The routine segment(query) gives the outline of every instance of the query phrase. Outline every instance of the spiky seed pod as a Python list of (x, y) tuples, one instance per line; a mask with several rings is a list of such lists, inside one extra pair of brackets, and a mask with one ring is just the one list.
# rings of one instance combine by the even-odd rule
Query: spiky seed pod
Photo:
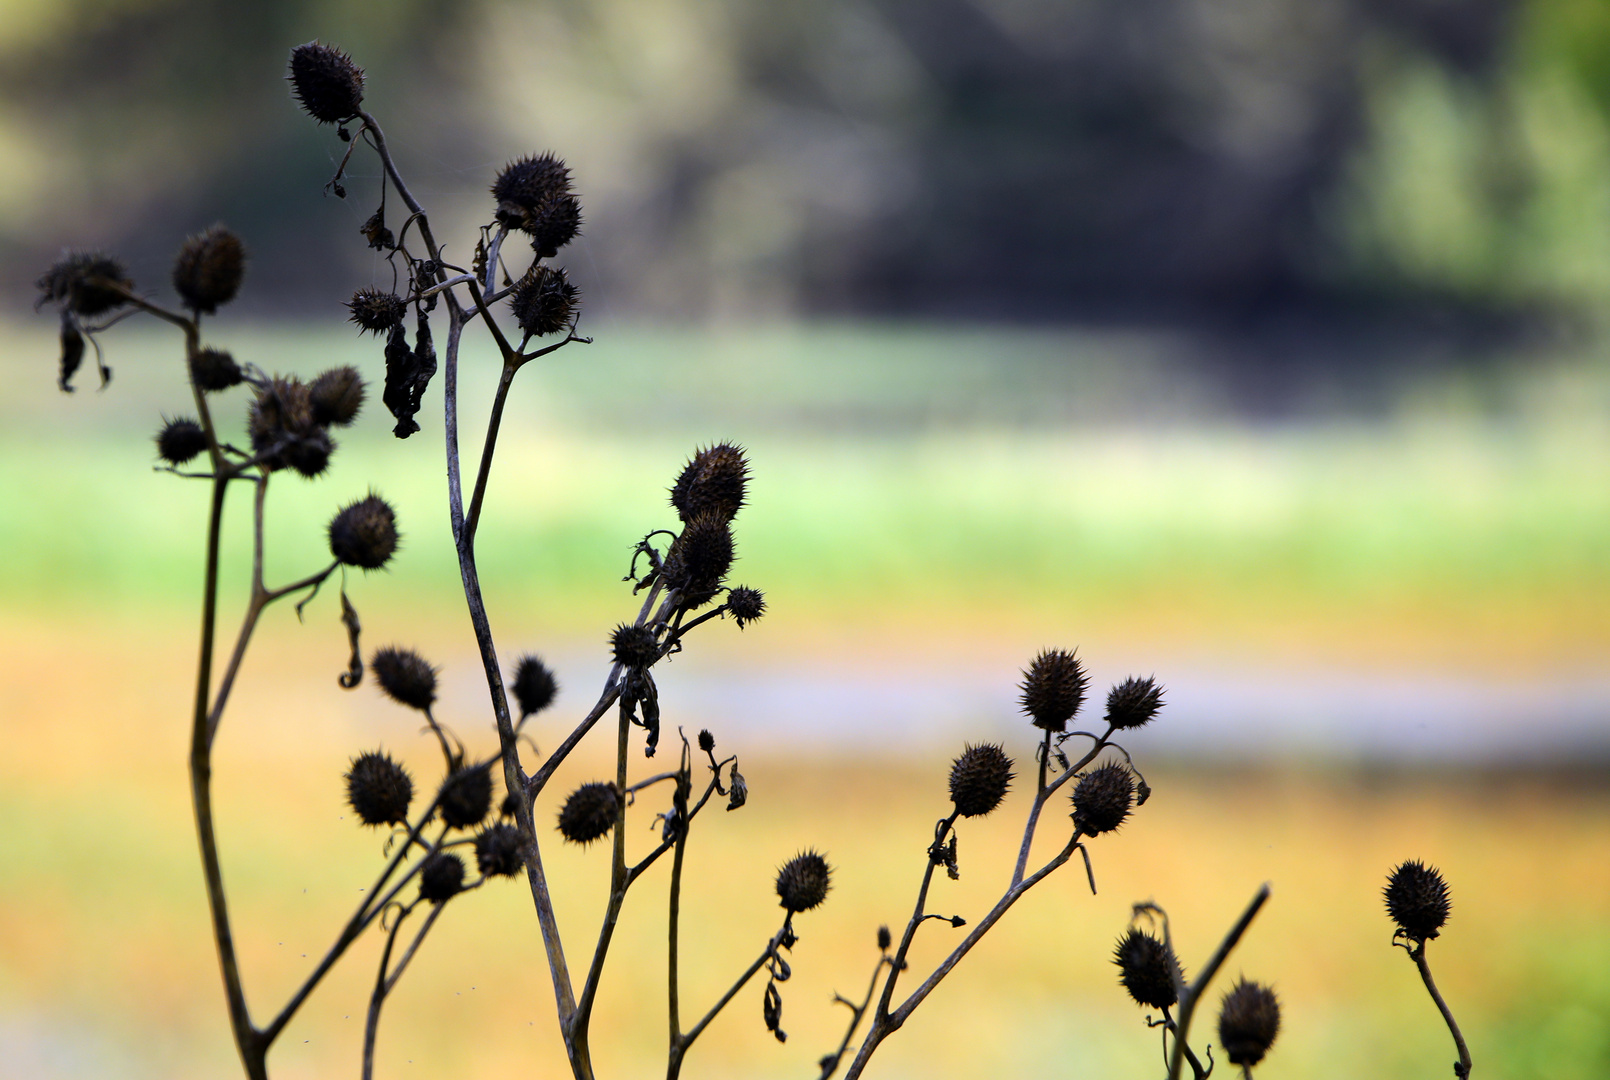
[(694, 610), (710, 602), (718, 593), (735, 557), (734, 545), (729, 518), (716, 511), (707, 511), (691, 519), (670, 547), (663, 565), (664, 579), (670, 587), (681, 591), (681, 603), (687, 610)]
[(877, 934), (877, 944), (880, 951), (886, 952), (890, 947), (892, 943), (892, 936), (888, 926), (884, 925), (879, 927)]
[(1074, 811), (1072, 816), (1077, 830), (1085, 836), (1092, 837), (1116, 830), (1126, 819), (1132, 808), (1134, 796), (1134, 778), (1130, 770), (1120, 763), (1111, 763), (1097, 768), (1081, 778), (1075, 787), (1072, 797)]
[(372, 493), (340, 510), (328, 527), (329, 546), (332, 554), (342, 564), (368, 570), (383, 568), (398, 548), (398, 539), (393, 508), (382, 498)]
[(1418, 943), (1438, 937), (1450, 914), (1451, 904), (1447, 885), (1439, 870), (1411, 859), (1399, 865), (1391, 873), (1383, 892), (1389, 916), (1407, 938)]
[(236, 296), (243, 277), (245, 254), (241, 239), (221, 225), (215, 225), (199, 235), (188, 238), (178, 253), (171, 278), (175, 289), (186, 304), (198, 313), (209, 314)]
[(1169, 950), (1164, 942), (1136, 928), (1131, 928), (1117, 942), (1113, 961), (1120, 969), (1120, 982), (1138, 1004), (1159, 1009), (1171, 1008), (1178, 1000), (1172, 974)]
[(489, 765), (462, 768), (451, 773), (443, 783), (439, 795), (438, 806), (445, 824), (454, 829), (469, 828), (480, 824), (491, 810), (493, 784)]
[(242, 382), (243, 376), (239, 366), (230, 353), (214, 348), (206, 348), (198, 351), (190, 360), (191, 376), (197, 387), (206, 392), (216, 392), (229, 389)]
[(532, 238), (532, 248), (538, 258), (550, 258), (579, 234), (582, 221), (579, 200), (572, 194), (564, 194), (544, 202), (526, 216), (525, 230)]
[(1138, 728), (1149, 722), (1157, 713), (1162, 705), (1163, 688), (1156, 683), (1154, 677), (1131, 677), (1112, 688), (1108, 695), (1106, 720), (1115, 728), (1121, 730)]
[(401, 324), (406, 312), (406, 302), (395, 293), (381, 291), (372, 287), (364, 287), (357, 290), (347, 304), (350, 314), (348, 319), (363, 330), (377, 334), (391, 330)]
[(207, 449), (207, 441), (204, 431), (196, 421), (188, 417), (179, 417), (166, 420), (155, 439), (159, 456), (174, 467), (188, 462)]
[(492, 826), (478, 834), (474, 844), (478, 869), (483, 876), (515, 876), (523, 867), (523, 846), (518, 828), (511, 824), (501, 823)]
[(653, 631), (647, 627), (622, 624), (611, 635), (611, 646), (615, 661), (629, 668), (645, 668), (653, 664), (658, 658), (658, 645)]
[(420, 871), (420, 898), (435, 904), (443, 903), (462, 891), (465, 869), (463, 861), (455, 854), (438, 851), (427, 857)]
[(701, 752), (708, 754), (714, 751), (715, 741), (713, 734), (705, 728), (699, 732), (697, 744)]
[(536, 337), (567, 330), (571, 326), (575, 310), (579, 303), (579, 290), (568, 281), (564, 270), (537, 265), (527, 272), (514, 287), (510, 298), (511, 310), (523, 331)]
[(558, 817), (558, 828), (566, 840), (579, 844), (586, 845), (606, 835), (615, 824), (620, 814), (620, 798), (614, 783), (592, 782), (581, 786), (568, 797)]
[(314, 421), (321, 425), (349, 426), (357, 416), (365, 400), (366, 386), (356, 367), (344, 365), (324, 371), (310, 385)]
[(290, 53), (288, 81), (292, 84), (293, 96), (307, 113), (320, 123), (338, 123), (356, 115), (361, 107), (363, 96), (363, 70), (355, 64), (349, 55), (333, 47), (315, 41), (294, 47)]
[(1218, 1024), (1220, 1043), (1232, 1064), (1245, 1067), (1256, 1065), (1267, 1053), (1280, 1030), (1280, 1011), (1277, 997), (1270, 988), (1242, 978), (1223, 998)]
[(734, 617), (741, 631), (748, 623), (760, 619), (765, 611), (764, 594), (758, 590), (742, 586), (729, 590), (727, 605), (728, 610)]
[(822, 855), (811, 849), (797, 855), (778, 870), (775, 888), (782, 906), (792, 914), (813, 909), (823, 903), (831, 886), (831, 869)]
[(290, 466), (308, 476), (316, 475), (327, 463), (333, 445), (324, 429), (314, 422), (310, 388), (293, 376), (277, 377), (259, 388), (248, 410), (247, 427), (254, 451), (263, 456), (263, 463), (271, 470)]
[(495, 216), (499, 223), (511, 228), (524, 228), (527, 212), (550, 200), (570, 192), (570, 171), (564, 162), (550, 152), (510, 162), (501, 170), (490, 189), (498, 204)]
[(376, 650), (370, 661), (371, 668), (382, 690), (398, 703), (422, 711), (428, 710), (436, 699), (436, 670), (417, 653), (410, 649), (388, 646)]
[(955, 759), (949, 777), (950, 795), (958, 813), (963, 817), (976, 817), (986, 815), (996, 809), (1004, 798), (1013, 778), (1012, 761), (998, 744), (966, 745), (962, 755)]
[(706, 512), (715, 512), (732, 519), (744, 505), (749, 470), (743, 447), (730, 443), (718, 443), (707, 448), (699, 449), (684, 467), (670, 491), (670, 501), (684, 523)]
[(366, 826), (404, 824), (413, 795), (413, 782), (405, 769), (388, 755), (378, 752), (367, 752), (352, 761), (349, 771), (344, 775), (349, 803)]
[(323, 473), (336, 446), (335, 442), (323, 428), (315, 428), (307, 434), (290, 442), (281, 453), (284, 463), (301, 475), (310, 479), (315, 478)]
[(515, 818), (518, 810), (518, 800), (515, 792), (508, 792), (500, 804), (499, 813), (499, 818), (510, 819)]
[(132, 290), (133, 283), (120, 263), (109, 256), (96, 252), (68, 252), (35, 281), (41, 293), (38, 304), (53, 303), (80, 316), (92, 317), (117, 309), (128, 302), (119, 292), (107, 287), (107, 282)]
[(511, 688), (520, 706), (522, 719), (545, 709), (553, 702), (558, 689), (554, 675), (538, 656), (527, 654), (519, 660)]
[(1088, 678), (1075, 654), (1064, 650), (1044, 650), (1033, 660), (1021, 686), (1022, 709), (1033, 718), (1034, 725), (1051, 732), (1062, 732), (1083, 704)]

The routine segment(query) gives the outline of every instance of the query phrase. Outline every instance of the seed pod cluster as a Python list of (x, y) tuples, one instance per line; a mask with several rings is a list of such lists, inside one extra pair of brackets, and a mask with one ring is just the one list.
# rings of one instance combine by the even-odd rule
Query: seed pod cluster
[(976, 817), (986, 815), (996, 809), (1004, 798), (1013, 778), (1012, 761), (998, 744), (982, 744), (977, 746), (969, 745), (953, 763), (949, 779), (950, 795), (958, 813), (963, 817)]
[(477, 834), (474, 845), (478, 870), (484, 877), (505, 876), (514, 877), (524, 866), (521, 837), (517, 826), (505, 823), (498, 823)]
[(538, 656), (527, 654), (519, 660), (511, 688), (521, 709), (521, 719), (542, 711), (551, 704), (557, 694), (557, 684), (553, 674)]
[(463, 861), (455, 854), (438, 851), (427, 857), (420, 871), (420, 898), (440, 905), (463, 890), (465, 867)]
[(372, 826), (404, 824), (413, 795), (413, 782), (403, 767), (382, 752), (367, 752), (354, 759), (344, 778), (347, 786), (348, 801), (364, 824)]
[(1114, 962), (1120, 969), (1120, 981), (1133, 999), (1140, 1005), (1160, 1009), (1171, 1008), (1177, 1000), (1169, 950), (1164, 942), (1136, 928), (1131, 928), (1119, 940), (1115, 949)]
[(361, 108), (363, 97), (363, 72), (347, 54), (336, 48), (313, 41), (294, 48), (290, 54), (288, 79), (291, 83), (293, 96), (308, 114), (320, 123), (337, 123), (355, 116)]
[(1280, 1011), (1277, 997), (1270, 988), (1242, 978), (1226, 995), (1222, 1002), (1218, 1025), (1220, 1043), (1232, 1064), (1245, 1067), (1256, 1065), (1263, 1059), (1277, 1037), (1280, 1027)]
[(614, 784), (606, 782), (591, 782), (581, 786), (568, 797), (559, 815), (558, 826), (565, 840), (585, 846), (607, 834), (619, 818), (621, 803), (619, 794)]
[(1116, 729), (1127, 730), (1143, 726), (1155, 716), (1163, 704), (1162, 698), (1163, 688), (1156, 683), (1153, 677), (1140, 678), (1131, 677), (1113, 688), (1108, 694), (1106, 721)]
[(245, 251), (240, 238), (220, 225), (215, 225), (199, 235), (189, 238), (181, 248), (176, 258), (172, 274), (173, 285), (185, 304), (200, 314), (210, 314), (236, 296), (243, 278)]
[(260, 387), (248, 410), (247, 429), (254, 449), (269, 469), (290, 468), (309, 479), (324, 472), (335, 446), (326, 429), (315, 420), (310, 387), (294, 376), (280, 376)]
[(831, 869), (823, 856), (813, 850), (808, 850), (795, 856), (778, 871), (775, 887), (781, 906), (791, 913), (797, 913), (813, 909), (823, 903), (831, 886)]
[(159, 456), (170, 465), (178, 466), (190, 461), (207, 449), (206, 435), (198, 422), (188, 416), (167, 419), (155, 439)]
[(377, 649), (371, 658), (370, 666), (382, 690), (396, 702), (423, 712), (430, 709), (436, 698), (436, 670), (413, 650), (392, 646)]
[(570, 329), (579, 303), (579, 290), (569, 282), (564, 270), (543, 266), (534, 266), (515, 284), (510, 297), (511, 311), (523, 331), (534, 336), (543, 336)]
[(1075, 654), (1064, 650), (1044, 650), (1033, 660), (1021, 686), (1021, 700), (1023, 711), (1030, 715), (1035, 726), (1053, 732), (1061, 732), (1082, 706), (1089, 680)]
[(342, 564), (366, 570), (380, 569), (388, 562), (397, 549), (399, 539), (393, 509), (383, 498), (372, 493), (344, 507), (332, 520), (328, 528), (329, 547), (332, 554)]
[(570, 171), (564, 162), (549, 153), (510, 162), (498, 175), (490, 190), (497, 201), (495, 219), (508, 228), (522, 230), (532, 237), (532, 247), (539, 258), (549, 258), (578, 234), (581, 221), (579, 202), (571, 190)]
[(1134, 795), (1134, 776), (1123, 764), (1111, 763), (1094, 769), (1079, 780), (1072, 795), (1074, 810), (1072, 816), (1077, 830), (1085, 836), (1092, 837), (1116, 830), (1127, 818), (1133, 805)]
[(1392, 870), (1383, 893), (1389, 916), (1406, 938), (1418, 943), (1438, 937), (1450, 914), (1451, 904), (1447, 885), (1439, 871), (1416, 860), (1408, 860)]
[(449, 828), (464, 829), (479, 825), (490, 812), (493, 788), (489, 764), (456, 769), (444, 781), (439, 793), (438, 806), (444, 822)]
[(52, 303), (80, 317), (94, 317), (116, 309), (127, 303), (122, 293), (109, 285), (132, 290), (133, 282), (120, 262), (100, 252), (69, 252), (37, 279), (36, 286), (40, 291), (39, 304)]

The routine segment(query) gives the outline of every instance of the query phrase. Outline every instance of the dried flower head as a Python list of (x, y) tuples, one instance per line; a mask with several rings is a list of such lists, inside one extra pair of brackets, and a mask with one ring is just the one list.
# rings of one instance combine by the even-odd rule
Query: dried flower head
[(167, 419), (155, 439), (159, 456), (171, 465), (178, 466), (190, 461), (207, 449), (207, 440), (203, 429), (194, 419), (187, 417)]
[(1438, 937), (1450, 914), (1451, 904), (1447, 885), (1439, 871), (1416, 860), (1410, 860), (1399, 865), (1391, 873), (1383, 893), (1389, 916), (1407, 938), (1418, 943)]
[(730, 443), (720, 443), (697, 451), (683, 469), (670, 491), (670, 500), (684, 524), (707, 512), (718, 513), (731, 520), (744, 505), (746, 487), (749, 471), (743, 447)]
[(1138, 728), (1150, 721), (1161, 708), (1163, 688), (1156, 684), (1154, 677), (1131, 677), (1113, 688), (1108, 695), (1106, 721), (1115, 728), (1121, 730)]
[(516, 876), (524, 866), (521, 837), (517, 827), (506, 822), (491, 826), (477, 835), (474, 845), (478, 870), (484, 876)]
[(413, 782), (403, 767), (381, 752), (367, 752), (353, 760), (345, 778), (349, 803), (365, 825), (371, 826), (404, 824), (413, 795)]
[(963, 753), (953, 763), (949, 779), (950, 795), (958, 813), (963, 817), (976, 817), (986, 815), (996, 809), (1004, 798), (1013, 778), (1012, 761), (998, 744), (966, 745)]
[(429, 710), (436, 698), (436, 670), (417, 653), (410, 649), (388, 646), (376, 650), (371, 659), (371, 668), (382, 690), (398, 703), (422, 711)]
[(401, 324), (406, 312), (406, 302), (395, 293), (381, 291), (373, 287), (364, 287), (357, 290), (347, 304), (350, 314), (348, 319), (363, 330), (377, 334), (391, 330)]
[(427, 857), (420, 870), (420, 898), (438, 904), (445, 902), (463, 890), (465, 867), (461, 859), (455, 854), (438, 851)]
[(611, 643), (614, 660), (628, 668), (645, 668), (653, 664), (658, 658), (658, 646), (654, 631), (645, 626), (620, 624), (612, 634)]
[(553, 674), (538, 656), (527, 654), (518, 661), (512, 686), (512, 690), (520, 706), (522, 719), (543, 710), (551, 704), (557, 693), (557, 684)]
[(243, 377), (239, 366), (229, 352), (209, 347), (197, 351), (190, 361), (191, 376), (196, 386), (207, 392), (216, 392), (229, 389), (241, 382)]
[(890, 947), (892, 943), (892, 936), (889, 928), (886, 924), (879, 927), (877, 934), (877, 944), (880, 951), (886, 952)]
[(523, 331), (534, 336), (553, 334), (570, 328), (579, 302), (579, 290), (568, 281), (564, 270), (543, 266), (534, 266), (514, 285), (510, 298), (511, 311)]
[(247, 429), (253, 448), (262, 458), (263, 464), (272, 470), (289, 466), (306, 476), (315, 476), (324, 468), (333, 449), (333, 443), (324, 429), (314, 421), (310, 388), (294, 376), (275, 377), (259, 388), (248, 410)]
[(397, 550), (398, 542), (394, 511), (384, 499), (377, 495), (371, 494), (346, 506), (332, 519), (328, 528), (329, 547), (333, 556), (342, 564), (366, 570), (374, 570), (383, 567)]
[(775, 886), (781, 905), (791, 914), (813, 909), (823, 903), (831, 886), (831, 869), (823, 856), (813, 850), (808, 850), (797, 855), (779, 869)]
[(1115, 949), (1114, 962), (1120, 969), (1120, 981), (1132, 998), (1140, 1005), (1161, 1009), (1171, 1008), (1177, 1000), (1169, 951), (1164, 942), (1136, 928), (1131, 928), (1119, 940)]
[(336, 445), (324, 428), (316, 427), (307, 434), (290, 441), (278, 456), (283, 463), (302, 476), (311, 479), (321, 475), (327, 467)]
[(697, 740), (697, 744), (701, 752), (708, 754), (713, 752), (715, 745), (715, 740), (713, 735), (708, 729), (703, 729), (698, 733)]
[(1243, 977), (1226, 995), (1222, 1002), (1218, 1025), (1220, 1043), (1232, 1064), (1249, 1067), (1261, 1061), (1277, 1037), (1280, 1026), (1280, 1012), (1278, 1000), (1272, 990), (1258, 983), (1246, 981)]
[(664, 580), (671, 588), (681, 590), (681, 604), (690, 611), (710, 603), (718, 593), (735, 557), (734, 545), (729, 518), (715, 511), (709, 511), (692, 518), (670, 547), (663, 565)]
[(451, 773), (444, 781), (440, 790), (438, 804), (444, 823), (451, 828), (462, 829), (479, 825), (490, 812), (493, 788), (490, 764), (461, 768)]
[(1116, 830), (1125, 821), (1131, 810), (1134, 798), (1134, 778), (1130, 770), (1120, 763), (1110, 763), (1095, 769), (1082, 777), (1075, 787), (1072, 797), (1074, 809), (1072, 816), (1077, 830), (1085, 836), (1092, 837)]
[(356, 367), (344, 365), (322, 372), (310, 386), (314, 422), (322, 425), (349, 426), (359, 413), (365, 398), (366, 387)]
[(1054, 732), (1064, 731), (1068, 720), (1072, 719), (1082, 705), (1089, 679), (1075, 654), (1064, 650), (1043, 650), (1032, 662), (1022, 684), (1022, 709), (1032, 717), (1035, 726)]
[(292, 85), (293, 94), (303, 109), (320, 123), (337, 123), (355, 116), (361, 108), (363, 97), (363, 72), (347, 54), (333, 47), (314, 41), (293, 48), (290, 55), (288, 80)]
[(586, 845), (606, 835), (618, 820), (620, 809), (620, 798), (614, 783), (592, 782), (581, 786), (568, 797), (558, 817), (558, 827), (565, 839), (574, 843)]
[(133, 284), (122, 265), (110, 256), (96, 252), (68, 252), (36, 280), (36, 287), (41, 291), (38, 304), (53, 303), (79, 316), (92, 317), (114, 310), (127, 302), (122, 293), (110, 285), (132, 290)]
[(172, 274), (173, 285), (185, 304), (200, 314), (209, 314), (236, 296), (243, 277), (245, 254), (241, 239), (221, 225), (215, 225), (199, 235), (187, 239), (177, 255)]
[(581, 221), (579, 203), (570, 189), (570, 171), (564, 162), (549, 152), (538, 156), (522, 158), (505, 166), (492, 185), (491, 191), (497, 202), (495, 217), (498, 222), (510, 228), (523, 230), (533, 237), (533, 247), (539, 258), (552, 257), (579, 232)]
[(760, 619), (766, 610), (764, 594), (758, 590), (743, 586), (731, 588), (728, 594), (727, 609), (734, 617), (741, 631), (748, 623)]

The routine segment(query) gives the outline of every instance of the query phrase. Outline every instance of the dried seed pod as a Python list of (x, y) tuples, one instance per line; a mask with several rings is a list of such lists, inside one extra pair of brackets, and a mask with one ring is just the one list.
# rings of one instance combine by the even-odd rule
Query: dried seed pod
[(570, 172), (564, 162), (549, 153), (512, 162), (500, 172), (490, 189), (497, 202), (495, 214), (496, 221), (509, 228), (519, 229), (531, 235), (533, 248), (539, 258), (549, 258), (578, 234), (581, 221), (579, 202), (570, 189)]
[(797, 855), (778, 870), (775, 888), (782, 906), (792, 914), (813, 909), (823, 903), (830, 888), (831, 869), (823, 856), (813, 850), (808, 850)]
[(402, 297), (390, 292), (384, 292), (372, 287), (364, 287), (357, 290), (347, 304), (350, 313), (348, 319), (363, 330), (377, 334), (388, 331), (400, 325), (406, 313), (406, 303)]
[(190, 361), (191, 376), (197, 387), (206, 392), (216, 392), (229, 389), (242, 382), (243, 376), (239, 366), (229, 352), (209, 347), (197, 351)]
[(611, 646), (615, 661), (628, 668), (643, 669), (651, 665), (658, 659), (659, 651), (654, 632), (647, 627), (621, 623), (611, 635)]
[(187, 417), (167, 419), (155, 439), (159, 455), (165, 461), (174, 466), (181, 465), (193, 459), (207, 449), (207, 440), (203, 429), (194, 419)]
[(741, 808), (746, 804), (748, 790), (746, 781), (737, 768), (735, 762), (731, 769), (731, 773), (729, 789), (730, 793), (727, 808), (728, 812)]
[(708, 729), (703, 729), (698, 733), (697, 740), (697, 744), (701, 752), (708, 754), (713, 752), (715, 745), (715, 740), (713, 735)]
[(394, 511), (384, 499), (372, 493), (344, 507), (332, 520), (328, 528), (329, 546), (333, 556), (342, 564), (368, 570), (382, 568), (397, 550), (398, 542)]
[(323, 428), (315, 428), (305, 435), (290, 441), (281, 452), (279, 456), (287, 466), (306, 478), (315, 478), (323, 473), (336, 447), (335, 442)]
[(406, 823), (407, 812), (413, 796), (413, 783), (405, 769), (386, 754), (378, 752), (367, 752), (353, 760), (345, 778), (349, 803), (365, 825), (374, 826)]
[(321, 425), (347, 426), (351, 424), (358, 414), (365, 399), (366, 387), (360, 374), (355, 367), (344, 365), (322, 372), (309, 387), (314, 421)]
[(963, 817), (976, 817), (986, 815), (996, 809), (1004, 798), (1013, 778), (1012, 761), (998, 744), (967, 745), (962, 755), (955, 759), (949, 778), (950, 795), (958, 813)]
[(734, 617), (741, 631), (748, 623), (760, 619), (765, 611), (764, 594), (758, 590), (738, 585), (728, 592), (727, 609)]
[(1123, 730), (1138, 728), (1149, 722), (1157, 713), (1162, 705), (1163, 688), (1156, 683), (1154, 677), (1131, 677), (1113, 688), (1108, 695), (1106, 721), (1116, 729)]
[(455, 854), (438, 851), (427, 857), (420, 871), (420, 898), (438, 904), (445, 902), (463, 890), (465, 867), (461, 859)]
[(1134, 776), (1123, 764), (1111, 763), (1092, 770), (1078, 781), (1072, 796), (1074, 825), (1083, 836), (1092, 837), (1116, 830), (1127, 818), (1132, 808), (1134, 796)]
[(554, 675), (538, 656), (527, 654), (519, 660), (511, 688), (521, 708), (521, 719), (539, 712), (548, 707), (554, 699), (558, 689)]
[(363, 98), (363, 72), (346, 53), (315, 41), (294, 47), (290, 53), (288, 81), (292, 84), (293, 95), (308, 114), (320, 123), (337, 123), (355, 116), (360, 110)]
[(451, 773), (443, 783), (439, 795), (438, 806), (444, 822), (451, 828), (462, 829), (479, 825), (490, 812), (493, 786), (489, 764), (459, 769)]
[(499, 823), (477, 834), (474, 845), (478, 870), (484, 876), (515, 876), (524, 867), (523, 846), (518, 828), (513, 825)]
[(371, 668), (382, 690), (396, 702), (421, 711), (427, 711), (436, 699), (436, 670), (417, 653), (410, 649), (388, 646), (376, 650), (370, 661)]
[(272, 470), (289, 466), (307, 476), (317, 475), (327, 463), (334, 446), (326, 431), (314, 421), (310, 388), (294, 376), (277, 377), (259, 388), (248, 410), (247, 429), (253, 448), (262, 458), (263, 464)]
[(699, 449), (684, 467), (670, 491), (670, 501), (684, 523), (704, 513), (715, 512), (731, 520), (744, 505), (746, 487), (749, 471), (743, 447), (730, 443), (719, 443), (706, 448)]
[(1051, 732), (1064, 732), (1068, 720), (1072, 719), (1082, 705), (1089, 680), (1075, 654), (1064, 650), (1043, 650), (1032, 662), (1022, 684), (1022, 709), (1032, 717), (1034, 725)]
[(1258, 983), (1246, 981), (1243, 977), (1223, 998), (1218, 1024), (1220, 1043), (1232, 1064), (1247, 1067), (1255, 1065), (1263, 1059), (1278, 1035), (1280, 1024), (1280, 1012), (1278, 1000), (1272, 990)]
[(243, 277), (245, 254), (243, 244), (237, 236), (219, 224), (198, 235), (188, 239), (178, 252), (172, 274), (173, 285), (185, 304), (200, 314), (209, 314), (236, 296)]
[(527, 272), (514, 287), (510, 297), (511, 310), (522, 330), (534, 336), (542, 336), (569, 329), (579, 302), (579, 291), (568, 281), (564, 270), (537, 265)]
[(52, 303), (81, 317), (93, 317), (116, 309), (126, 304), (128, 300), (114, 286), (132, 290), (134, 285), (120, 262), (100, 252), (68, 252), (35, 281), (40, 293), (38, 304)]
[(1383, 892), (1389, 916), (1407, 938), (1418, 943), (1438, 937), (1450, 914), (1451, 904), (1447, 885), (1439, 871), (1416, 860), (1409, 860), (1399, 865), (1391, 873)]
[(586, 845), (606, 835), (619, 819), (621, 801), (615, 784), (606, 782), (593, 782), (582, 785), (568, 797), (558, 817), (558, 828), (566, 840), (579, 844)]
[(1117, 943), (1113, 962), (1120, 968), (1120, 982), (1138, 1004), (1159, 1009), (1170, 1009), (1177, 1001), (1169, 950), (1164, 942), (1136, 928), (1131, 928)]
[(880, 951), (885, 952), (889, 949), (892, 943), (892, 936), (889, 928), (886, 924), (879, 927), (877, 934), (877, 944)]
[(681, 604), (690, 611), (709, 603), (718, 593), (735, 557), (734, 545), (729, 518), (715, 511), (708, 511), (691, 519), (669, 549), (663, 565), (664, 580), (671, 588), (681, 590)]

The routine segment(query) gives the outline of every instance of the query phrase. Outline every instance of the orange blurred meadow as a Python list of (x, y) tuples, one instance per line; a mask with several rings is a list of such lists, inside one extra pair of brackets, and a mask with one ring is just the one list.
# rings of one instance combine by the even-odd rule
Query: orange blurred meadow
[[(689, 1055), (689, 1076), (810, 1076), (849, 1018), (832, 994), (860, 995), (876, 961), (875, 931), (907, 917), (952, 758), (967, 740), (998, 739), (1028, 775), (1034, 740), (1014, 701), (1019, 670), (1041, 646), (1081, 647), (1097, 685), (1153, 670), (1172, 691), (1162, 716), (1130, 746), (1156, 793), (1119, 833), (1090, 843), (1098, 895), (1072, 863), (1022, 900), (878, 1056), (869, 1076), (1159, 1076), (1159, 1041), (1118, 985), (1110, 954), (1137, 900), (1166, 906), (1188, 970), (1198, 968), (1261, 882), (1274, 894), (1225, 971), (1273, 983), (1285, 1022), (1260, 1078), (1445, 1075), (1453, 1047), (1409, 962), (1394, 949), (1379, 893), (1389, 868), (1407, 857), (1436, 863), (1452, 883), (1453, 915), (1430, 960), (1483, 1076), (1573, 1078), (1610, 1076), (1610, 805), (1603, 656), (1610, 643), (1610, 382), (1591, 358), (1565, 358), (1526, 372), (1399, 386), (1391, 410), (1281, 426), (1237, 422), (1180, 382), (1157, 344), (1078, 335), (980, 335), (881, 327), (696, 332), (622, 326), (519, 384), (484, 523), (483, 576), (505, 659), (535, 648), (557, 668), (563, 694), (532, 734), (546, 750), (602, 685), (606, 630), (636, 609), (620, 577), (634, 540), (668, 521), (663, 492), (695, 443), (735, 437), (752, 450), (754, 499), (739, 520), (737, 580), (767, 589), (768, 617), (747, 629), (711, 623), (660, 674), (667, 727), (710, 728), (750, 781), (749, 805), (703, 818), (690, 845), (684, 927), (686, 1013), (713, 1001), (777, 928), (774, 868), (803, 847), (822, 849), (836, 869), (828, 904), (799, 918), (779, 1046), (761, 1025), (759, 982), (745, 990)], [(110, 334), (113, 385), (66, 398), (54, 391), (50, 335), (7, 328), (0, 414), (0, 706), (7, 746), (0, 763), (0, 1078), (231, 1076), (234, 1071), (185, 788), (186, 703), (193, 674), (201, 488), (150, 469), (158, 413), (185, 408), (180, 372), (161, 337)], [(320, 954), (377, 870), (385, 838), (353, 822), (339, 779), (353, 754), (383, 745), (430, 785), (432, 744), (370, 685), (339, 690), (345, 647), (333, 584), (298, 618), (284, 605), (266, 619), (222, 728), (216, 768), (221, 841), (251, 1003), (270, 1012)], [(389, 572), (347, 579), (370, 648), (396, 640), (442, 666), (442, 718), (478, 750), (494, 743), (443, 522), (439, 416), (409, 443), (393, 442), (373, 405), (318, 484), (275, 479), (268, 542), (271, 579), (319, 566), (327, 516), (373, 485), (397, 503), (406, 546)], [(524, 883), (496, 882), (454, 901), (386, 1010), (379, 1075), (481, 1077), (563, 1073), (550, 984)], [(601, 996), (599, 1075), (656, 1075), (663, 1066), (666, 871), (658, 866), (631, 895)], [(372, 931), (312, 999), (269, 1059), (279, 1078), (353, 1076), (380, 938)], [(1026, 810), (1021, 781), (1001, 811), (961, 827), (959, 881), (936, 883), (931, 909), (975, 920), (1000, 892)], [(243, 360), (305, 373), (350, 360), (377, 374), (378, 350), (337, 330), (220, 327)], [(589, 953), (607, 877), (607, 852), (568, 848), (555, 837), (543, 849), (573, 967)], [(605, 774), (607, 746), (586, 744), (538, 804), (540, 822), (576, 784)], [(919, 975), (965, 932), (928, 922), (912, 959)], [(634, 851), (654, 840), (652, 788), (632, 815)], [(483, 408), (488, 381), (470, 354), (468, 416)], [(225, 574), (243, 568), (239, 520)]]

